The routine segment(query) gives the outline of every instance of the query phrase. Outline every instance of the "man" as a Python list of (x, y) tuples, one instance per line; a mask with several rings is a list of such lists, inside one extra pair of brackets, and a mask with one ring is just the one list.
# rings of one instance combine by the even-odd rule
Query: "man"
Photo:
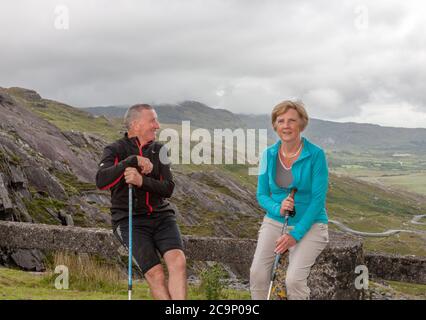
[[(170, 165), (159, 159), (165, 158), (160, 156), (161, 144), (154, 141), (156, 132), (160, 127), (155, 110), (148, 104), (138, 104), (129, 108), (124, 119), (127, 132), (124, 137), (105, 148), (96, 178), (97, 187), (103, 190), (110, 189), (111, 193), (111, 204), (112, 222), (114, 233), (126, 247), (129, 239), (128, 224), (128, 184), (133, 185), (133, 259), (142, 272), (149, 285), (153, 299), (186, 299), (187, 292), (186, 271), (186, 260), (183, 251), (183, 246), (174, 211), (169, 202), (163, 199), (171, 197), (174, 187), (173, 177), (170, 169)], [(167, 286), (164, 271), (160, 262), (159, 253), (163, 258), (168, 269), (169, 279)]]

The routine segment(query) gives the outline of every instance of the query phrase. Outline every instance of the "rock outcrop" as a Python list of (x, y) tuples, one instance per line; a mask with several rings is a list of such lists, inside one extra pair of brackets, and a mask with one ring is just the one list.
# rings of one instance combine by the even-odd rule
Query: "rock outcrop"
[[(360, 275), (355, 273), (355, 268), (360, 265), (364, 265), (364, 259), (361, 239), (345, 234), (338, 232), (330, 231), (330, 243), (318, 257), (315, 264), (312, 268), (308, 281), (308, 285), (311, 290), (311, 299), (340, 299), (360, 299), (362, 292), (355, 287), (355, 278)], [(285, 284), (285, 277), (288, 263), (288, 259), (281, 259), (278, 269), (272, 297), (275, 299), (280, 299), (280, 292), (283, 292)]]

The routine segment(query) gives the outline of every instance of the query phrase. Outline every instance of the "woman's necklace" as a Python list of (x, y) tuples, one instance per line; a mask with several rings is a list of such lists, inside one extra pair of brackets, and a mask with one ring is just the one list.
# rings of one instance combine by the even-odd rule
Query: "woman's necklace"
[(302, 142), (301, 142), (299, 147), (297, 151), (294, 153), (290, 155), (286, 155), (283, 149), (283, 147), (281, 151), (284, 158), (293, 158), (301, 151), (303, 144)]

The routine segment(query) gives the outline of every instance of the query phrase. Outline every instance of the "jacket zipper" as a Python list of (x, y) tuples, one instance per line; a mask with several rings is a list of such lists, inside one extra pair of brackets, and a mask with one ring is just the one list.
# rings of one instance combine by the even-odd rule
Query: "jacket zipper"
[[(149, 198), (150, 196), (149, 192), (146, 192), (146, 197), (145, 201), (149, 211), (148, 212), (148, 217), (153, 211), (153, 209), (149, 202)], [(140, 144), (138, 139), (136, 139), (136, 141), (139, 151), (139, 155), (142, 156), (143, 156), (142, 150), (143, 146), (141, 145)]]

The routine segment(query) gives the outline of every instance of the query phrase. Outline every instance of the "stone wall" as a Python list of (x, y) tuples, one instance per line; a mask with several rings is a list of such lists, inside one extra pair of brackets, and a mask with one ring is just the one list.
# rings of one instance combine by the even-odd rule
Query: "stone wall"
[[(38, 256), (36, 249), (44, 251), (67, 251), (100, 255), (108, 258), (117, 256), (120, 245), (110, 230), (103, 229), (55, 226), (49, 225), (0, 221), (0, 248), (5, 252), (15, 256), (27, 263)], [(362, 243), (359, 239), (340, 233), (330, 232), (330, 244), (318, 259), (318, 263), (312, 270), (309, 280), (312, 291), (312, 299), (359, 299), (359, 292), (353, 287), (355, 266), (362, 263)], [(215, 261), (232, 264), (240, 267), (247, 278), (249, 269), (256, 245), (256, 240), (225, 238), (202, 238), (183, 236), (185, 251), (188, 259), (202, 261)], [(278, 278), (277, 285), (283, 280)]]
[(369, 270), (370, 276), (386, 280), (390, 280), (422, 284), (426, 284), (426, 257), (403, 256), (391, 255), (379, 253), (369, 253), (365, 255), (365, 260)]
[[(66, 251), (93, 254), (96, 254), (108, 258), (117, 255), (120, 244), (116, 239), (111, 230), (96, 228), (86, 228), (40, 224), (4, 221), (0, 221), (0, 247), (11, 249), (38, 249), (46, 251)], [(204, 261), (218, 261), (226, 263), (249, 264), (255, 248), (256, 241), (250, 240), (223, 238), (199, 238), (188, 236), (183, 237), (186, 254), (190, 259)]]
[[(0, 221), (0, 262), (10, 259), (25, 269), (41, 270), (43, 266), (38, 263), (40, 256), (36, 249), (47, 251), (69, 250), (68, 251), (91, 253), (107, 257), (115, 256), (120, 245), (115, 238), (110, 230), (89, 228), (69, 227), (4, 221)], [(201, 261), (218, 261), (231, 264), (247, 279), (249, 269), (256, 245), (256, 241), (248, 239), (214, 238), (204, 238), (184, 236), (185, 251), (189, 259)], [(367, 253), (364, 257), (371, 276), (382, 279), (409, 282), (413, 283), (426, 284), (426, 257), (397, 256), (375, 253)], [(354, 265), (358, 264), (360, 259), (356, 254), (360, 249), (360, 243), (352, 237), (330, 231), (330, 244), (318, 259), (318, 264), (313, 269), (311, 279), (315, 279), (318, 274), (329, 274), (329, 279), (336, 279), (329, 273), (330, 269), (326, 265), (330, 263), (340, 264), (347, 263), (339, 266), (341, 273), (343, 269), (350, 270)], [(339, 259), (338, 255), (346, 255), (355, 261)]]

